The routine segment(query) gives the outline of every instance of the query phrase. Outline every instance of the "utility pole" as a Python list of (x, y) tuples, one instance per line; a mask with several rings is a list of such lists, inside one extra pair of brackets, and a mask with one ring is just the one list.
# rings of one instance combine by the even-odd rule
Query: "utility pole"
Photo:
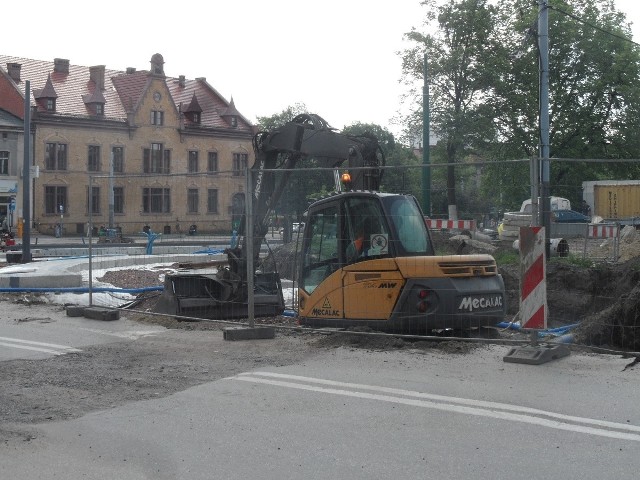
[(430, 128), (429, 90), (428, 83), (428, 72), (427, 55), (425, 52), (424, 56), (423, 75), (424, 79), (423, 92), (423, 169), (422, 173), (423, 193), (423, 200), (424, 214), (431, 217), (431, 180), (430, 157), (430, 140), (429, 136)]
[(540, 90), (539, 94), (540, 98), (539, 102), (540, 110), (539, 126), (540, 130), (540, 143), (539, 152), (540, 156), (541, 192), (540, 224), (545, 228), (545, 246), (546, 258), (550, 258), (550, 215), (551, 211), (549, 194), (550, 190), (549, 137), (550, 122), (549, 121), (549, 57), (548, 34), (548, 4), (546, 0), (538, 0), (539, 11), (538, 24), (539, 57), (540, 71)]
[(30, 80), (25, 80), (24, 121), (24, 129), (23, 134), (24, 148), (23, 168), (22, 199), (22, 209), (24, 221), (22, 235), (22, 263), (27, 263), (31, 261), (30, 242), (31, 212), (30, 213), (31, 205), (30, 199), (31, 191), (31, 178), (30, 174), (31, 160), (31, 150), (30, 146), (31, 132)]
[(113, 148), (110, 154), (109, 171), (108, 201), (109, 205), (108, 217), (109, 227), (110, 229), (114, 228), (114, 155)]

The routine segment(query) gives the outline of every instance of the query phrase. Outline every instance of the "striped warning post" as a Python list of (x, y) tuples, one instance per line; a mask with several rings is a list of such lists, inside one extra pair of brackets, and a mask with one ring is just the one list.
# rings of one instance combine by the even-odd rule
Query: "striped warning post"
[(588, 238), (617, 238), (619, 230), (619, 225), (615, 224), (590, 224), (588, 228)]
[(546, 280), (545, 235), (544, 227), (537, 226), (529, 227), (520, 227), (519, 238), (520, 257), (521, 261), (520, 281), (521, 285), (520, 300), (521, 328), (532, 329), (546, 329), (547, 323)]
[(434, 219), (425, 219), (426, 224), (429, 229), (436, 229), (440, 230), (445, 229), (451, 230), (455, 229), (464, 230), (475, 230), (475, 220), (456, 220)]

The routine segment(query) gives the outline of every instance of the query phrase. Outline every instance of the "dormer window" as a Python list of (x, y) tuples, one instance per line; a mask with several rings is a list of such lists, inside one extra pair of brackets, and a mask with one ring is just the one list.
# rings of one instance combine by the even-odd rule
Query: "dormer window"
[(96, 88), (92, 94), (83, 95), (83, 101), (85, 104), (89, 113), (98, 116), (103, 116), (105, 111), (105, 105), (106, 101), (101, 91)]
[(187, 107), (183, 110), (186, 117), (191, 123), (196, 124), (201, 124), (201, 117), (202, 109), (200, 105), (194, 92), (191, 101)]
[(228, 124), (232, 128), (238, 128), (238, 118), (240, 115), (236, 108), (232, 97), (229, 105), (225, 110), (220, 113), (220, 115)]
[(39, 90), (34, 90), (34, 97), (38, 103), (39, 107), (44, 110), (48, 112), (56, 112), (56, 104), (57, 94), (54, 88), (51, 80), (51, 76), (49, 75), (43, 89)]

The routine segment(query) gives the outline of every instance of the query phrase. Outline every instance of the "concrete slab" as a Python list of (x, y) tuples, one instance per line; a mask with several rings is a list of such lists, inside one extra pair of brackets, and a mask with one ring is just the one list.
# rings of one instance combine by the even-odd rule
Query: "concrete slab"
[(235, 341), (242, 340), (275, 339), (275, 328), (271, 327), (231, 327), (223, 329), (223, 336), (224, 340)]
[(103, 321), (112, 321), (120, 319), (120, 311), (118, 310), (110, 309), (102, 307), (84, 307), (84, 317)]
[(79, 317), (84, 316), (84, 311), (86, 307), (82, 306), (74, 305), (69, 305), (65, 308), (67, 316), (72, 317)]

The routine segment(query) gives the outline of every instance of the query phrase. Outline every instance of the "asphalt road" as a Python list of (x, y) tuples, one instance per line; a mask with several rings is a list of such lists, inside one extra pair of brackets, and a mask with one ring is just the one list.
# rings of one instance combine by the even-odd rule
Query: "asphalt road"
[[(539, 366), (505, 363), (506, 345), (443, 349), (422, 346), (376, 350), (357, 348), (349, 344), (288, 335), (256, 342), (225, 342), (219, 330), (161, 330), (140, 336), (123, 333), (155, 328), (129, 320), (89, 324), (86, 319), (61, 318), (60, 310), (45, 314), (47, 306), (9, 305), (15, 319), (0, 321), (0, 336), (44, 343), (65, 343), (80, 351), (52, 353), (22, 353), (18, 359), (0, 361), (0, 478), (131, 479), (281, 479), (285, 478), (414, 479), (537, 479), (636, 478), (640, 463), (640, 411), (637, 407), (639, 367), (620, 357), (580, 353)], [(68, 411), (55, 410), (54, 403), (67, 404)], [(48, 408), (43, 417), (32, 412)]]

